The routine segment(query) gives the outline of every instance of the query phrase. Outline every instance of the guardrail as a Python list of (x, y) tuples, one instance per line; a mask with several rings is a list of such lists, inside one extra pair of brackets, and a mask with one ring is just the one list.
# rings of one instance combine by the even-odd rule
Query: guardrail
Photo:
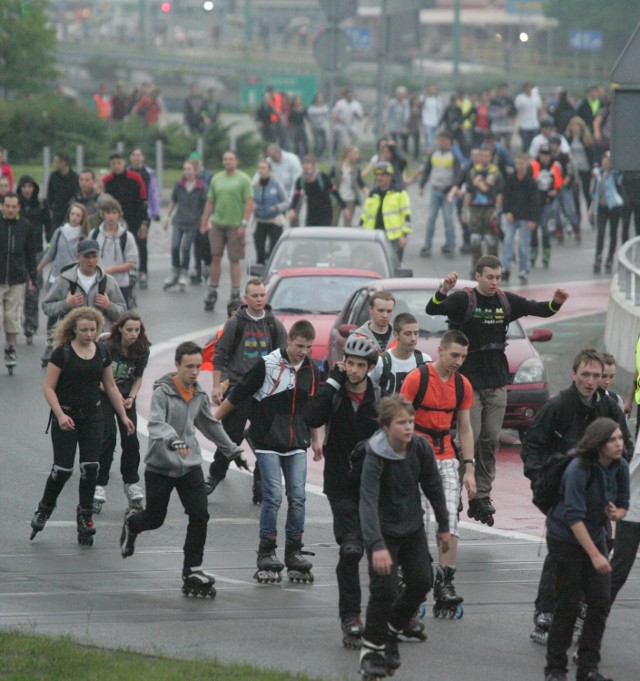
[(623, 244), (620, 248), (618, 254), (619, 267), (618, 276), (618, 285), (620, 292), (624, 294), (626, 300), (633, 300), (634, 306), (640, 306), (640, 235)]

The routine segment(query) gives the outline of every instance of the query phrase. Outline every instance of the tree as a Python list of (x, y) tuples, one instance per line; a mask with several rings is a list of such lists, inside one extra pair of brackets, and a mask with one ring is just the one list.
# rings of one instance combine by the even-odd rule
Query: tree
[(28, 95), (44, 89), (57, 74), (55, 65), (57, 41), (55, 29), (48, 25), (47, 8), (48, 0), (0, 0), (0, 87), (4, 89), (5, 95), (10, 94)]
[(544, 7), (546, 15), (558, 19), (560, 23), (560, 30), (567, 36), (569, 30), (575, 29), (594, 30), (602, 30), (604, 35), (604, 49), (608, 52), (614, 54), (621, 52), (636, 26), (638, 19), (638, 0), (581, 0), (545, 0)]

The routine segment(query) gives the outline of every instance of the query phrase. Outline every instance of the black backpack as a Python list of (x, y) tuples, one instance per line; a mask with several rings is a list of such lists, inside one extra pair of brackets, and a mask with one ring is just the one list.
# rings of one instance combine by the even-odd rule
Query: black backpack
[[(379, 382), (380, 387), (386, 392), (392, 375), (392, 362), (390, 352), (388, 349), (381, 353), (383, 366), (382, 373)], [(414, 356), (416, 363), (416, 367), (422, 367), (425, 363), (423, 353), (416, 349), (414, 352)]]
[(532, 499), (534, 505), (546, 515), (550, 512), (561, 499), (561, 484), (563, 475), (567, 467), (571, 461), (573, 457), (560, 453), (554, 453), (546, 459), (540, 468), (536, 478), (532, 485), (532, 490), (533, 494)]
[[(126, 246), (128, 230), (125, 229), (121, 235), (119, 240), (120, 242), (121, 252), (124, 259), (124, 255)], [(99, 227), (96, 227), (91, 233), (89, 238), (96, 240), (100, 232)]]

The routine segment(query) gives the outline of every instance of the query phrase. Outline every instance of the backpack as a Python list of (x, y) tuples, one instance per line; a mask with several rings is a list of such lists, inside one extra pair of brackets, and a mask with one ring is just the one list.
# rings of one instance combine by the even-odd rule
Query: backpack
[[(128, 232), (126, 228), (120, 236), (120, 242), (121, 252), (124, 259), (124, 255), (127, 241), (127, 236)], [(96, 227), (91, 233), (89, 238), (90, 238), (96, 241), (100, 231), (99, 227)]]
[[(107, 277), (106, 272), (103, 277), (98, 283), (98, 293), (105, 295), (107, 284)], [(69, 292), (74, 296), (78, 287), (78, 283), (76, 279), (75, 281), (69, 281)], [(67, 270), (77, 265), (77, 263), (72, 263), (64, 267), (60, 271), (61, 274)]]
[[(70, 342), (65, 342), (62, 346), (62, 350), (63, 356), (62, 358), (63, 364), (61, 368), (61, 372), (66, 366), (71, 358), (71, 346)], [(100, 341), (96, 341), (96, 350), (102, 363), (104, 364), (104, 362), (107, 357), (107, 349), (104, 343)]]
[[(456, 397), (456, 406), (453, 408), (441, 408), (431, 407), (422, 404), (428, 388), (429, 380), (429, 370), (428, 366), (424, 364), (418, 368), (420, 375), (420, 380), (418, 390), (413, 400), (412, 404), (415, 410), (448, 412), (454, 414), (460, 409), (464, 396), (464, 384), (462, 376), (456, 371), (454, 374)], [(422, 434), (430, 435), (433, 439), (435, 447), (439, 441), (442, 448), (442, 441), (445, 436), (451, 436), (451, 430), (437, 430), (430, 428), (423, 427), (416, 423), (414, 427), (416, 431)]]
[[(379, 383), (381, 389), (386, 391), (392, 375), (392, 362), (390, 352), (386, 350), (381, 354), (383, 365), (382, 372)], [(422, 367), (425, 363), (423, 353), (418, 350), (414, 350), (414, 356), (417, 368)]]
[[(331, 430), (333, 416), (339, 411), (342, 400), (345, 395), (341, 388), (335, 392), (332, 400), (331, 407), (330, 416), (325, 425), (325, 433), (323, 443), (323, 447), (327, 444)], [(377, 405), (384, 394), (385, 394), (379, 385), (372, 383), (374, 392), (374, 400)], [(351, 469), (351, 465), (349, 462), (349, 469)]]
[[(477, 305), (477, 300), (474, 289), (465, 286), (464, 291), (468, 297), (468, 302), (466, 311), (460, 323), (463, 324), (471, 320), (475, 312)], [(505, 323), (508, 324), (511, 311), (511, 304), (505, 292), (497, 288), (496, 293), (500, 301), (505, 317)]]
[(534, 505), (546, 515), (552, 510), (559, 501), (561, 497), (560, 489), (563, 475), (572, 458), (566, 454), (558, 453), (554, 453), (546, 459), (540, 468), (536, 478), (532, 485), (532, 490), (533, 494), (532, 499)]

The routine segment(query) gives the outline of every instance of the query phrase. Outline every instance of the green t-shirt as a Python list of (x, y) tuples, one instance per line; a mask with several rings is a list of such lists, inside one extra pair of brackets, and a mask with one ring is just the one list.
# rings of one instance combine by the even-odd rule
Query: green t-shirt
[(242, 221), (246, 200), (253, 197), (253, 193), (250, 179), (245, 173), (238, 171), (230, 175), (222, 171), (212, 177), (207, 197), (214, 202), (213, 221), (218, 224), (228, 226), (240, 226)]

